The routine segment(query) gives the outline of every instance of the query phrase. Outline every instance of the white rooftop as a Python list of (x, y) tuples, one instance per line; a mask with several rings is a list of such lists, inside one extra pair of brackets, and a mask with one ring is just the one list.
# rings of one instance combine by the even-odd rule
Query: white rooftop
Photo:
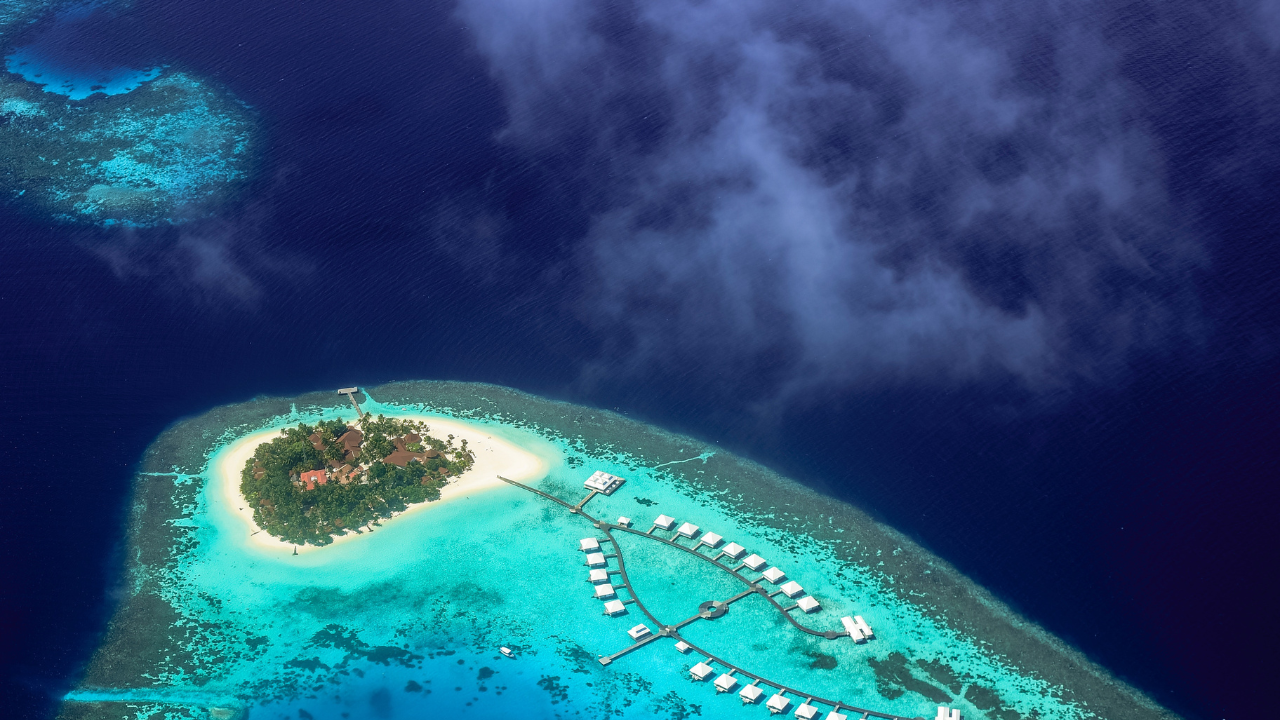
[(654, 522), (654, 525), (665, 530), (669, 530), (675, 525), (675, 519), (664, 514), (660, 514)]
[(738, 683), (737, 679), (728, 673), (718, 676), (714, 682), (716, 689), (720, 692), (727, 692), (732, 690)]
[(722, 542), (723, 537), (713, 532), (707, 532), (701, 537), (700, 542), (712, 548), (716, 547)]
[(590, 567), (600, 567), (606, 565), (606, 560), (603, 554), (598, 552), (590, 553), (586, 556), (585, 564)]
[(697, 535), (700, 527), (688, 522), (684, 522), (677, 531), (679, 535), (691, 538)]
[(621, 478), (601, 471), (596, 471), (584, 482), (584, 486), (590, 489), (609, 494), (615, 490), (625, 481)]
[(937, 720), (960, 720), (960, 709), (949, 709), (944, 706), (939, 706), (938, 709)]
[(753, 553), (742, 562), (749, 568), (758, 571), (768, 563), (763, 558)]
[(864, 642), (866, 638), (858, 625), (851, 617), (842, 617), (840, 620), (844, 628), (849, 634), (852, 640), (857, 643)]
[(796, 710), (795, 716), (801, 720), (812, 720), (819, 712), (817, 708), (807, 703), (802, 703)]
[(595, 538), (585, 538), (580, 540), (580, 551), (589, 552), (593, 552), (599, 550), (599, 541)]
[(628, 635), (635, 640), (639, 640), (650, 635), (651, 631), (643, 624), (639, 624), (629, 630), (628, 631)]
[(804, 588), (794, 581), (789, 581), (780, 587), (783, 593), (789, 597), (794, 598), (804, 593)]
[(739, 558), (745, 551), (745, 548), (734, 542), (731, 542), (724, 548), (723, 553), (729, 557), (735, 559)]
[(766, 706), (772, 711), (770, 712), (779, 713), (784, 712), (790, 705), (790, 700), (781, 694), (775, 694), (768, 699)]
[(845, 714), (833, 711), (827, 714), (825, 720), (847, 720), (848, 716)]
[(617, 525), (625, 527), (630, 527), (632, 523), (631, 519), (624, 516), (620, 516), (617, 521)]
[(807, 597), (800, 598), (797, 602), (800, 609), (806, 613), (811, 613), (820, 609), (820, 604), (811, 597)]
[(710, 666), (703, 662), (699, 662), (690, 669), (690, 672), (693, 677), (698, 680), (704, 680), (709, 676), (715, 672)]
[(604, 605), (604, 609), (605, 613), (611, 616), (623, 613), (626, 609), (624, 603), (617, 599), (606, 602)]
[(607, 570), (601, 568), (590, 570), (589, 576), (590, 582), (597, 584), (607, 582), (609, 582), (609, 575)]
[(607, 599), (616, 597), (615, 589), (610, 584), (599, 584), (594, 586), (594, 596), (598, 599)]
[[(861, 631), (863, 635), (869, 638), (874, 637), (874, 633), (862, 616), (855, 615), (853, 619), (854, 622)], [(952, 719), (954, 720), (958, 720), (958, 716)]]
[(746, 685), (739, 693), (744, 703), (755, 703), (764, 692), (757, 685)]
[(682, 640), (676, 643), (675, 648), (678, 651), (682, 653), (687, 653), (691, 646), (687, 643)]
[(763, 573), (764, 578), (769, 581), (776, 584), (785, 577), (785, 573), (775, 566), (770, 568)]

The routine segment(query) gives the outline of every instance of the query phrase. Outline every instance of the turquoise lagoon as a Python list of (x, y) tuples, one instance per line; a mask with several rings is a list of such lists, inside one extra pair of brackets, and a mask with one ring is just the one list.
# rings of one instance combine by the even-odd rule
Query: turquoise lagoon
[[(143, 459), (135, 484), (124, 598), (83, 677), (62, 704), (61, 717), (427, 718), (440, 716), (547, 718), (572, 717), (749, 718), (769, 713), (688, 676), (697, 654), (681, 655), (665, 637), (604, 667), (596, 659), (629, 646), (626, 630), (647, 619), (639, 612), (609, 619), (591, 591), (578, 539), (598, 535), (584, 518), (526, 490), (508, 485), (443, 502), (387, 523), (373, 533), (295, 556), (247, 542), (245, 525), (211, 487), (212, 469), (231, 443), (252, 431), (355, 414), (343, 397), (319, 393), (290, 399), (268, 398), (218, 409), (175, 425), (156, 440)], [(688, 640), (746, 670), (816, 695), (901, 716), (932, 718), (939, 703), (960, 709), (966, 718), (1170, 718), (1171, 714), (1014, 613), (938, 559), (852, 506), (822, 496), (757, 465), (693, 440), (594, 409), (553, 402), (495, 386), (416, 381), (367, 389), (365, 411), (461, 419), (540, 456), (550, 469), (527, 484), (576, 504), (586, 494), (581, 482), (596, 469), (628, 479), (613, 496), (596, 496), (584, 509), (604, 521), (626, 515), (644, 530), (660, 512), (720, 534), (781, 567), (823, 605), (801, 622), (839, 631), (841, 615), (862, 614), (877, 632), (866, 644), (802, 635), (758, 595), (736, 602), (722, 618), (697, 621), (681, 630)], [(617, 532), (634, 586), (648, 609), (668, 624), (691, 616), (703, 600), (724, 600), (744, 588), (727, 573), (652, 540)], [(515, 660), (499, 655), (499, 645), (516, 649)]]

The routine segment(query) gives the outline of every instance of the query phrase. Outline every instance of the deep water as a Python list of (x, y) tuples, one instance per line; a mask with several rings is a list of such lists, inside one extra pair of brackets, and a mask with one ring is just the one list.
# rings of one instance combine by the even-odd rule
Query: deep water
[[(6, 716), (47, 717), (90, 655), (118, 597), (128, 493), (141, 452), (172, 422), (232, 401), (409, 378), (480, 380), (611, 409), (727, 448), (865, 509), (912, 537), (1025, 614), (1176, 712), (1203, 720), (1259, 715), (1275, 671), (1272, 569), (1280, 563), (1272, 525), (1280, 463), (1276, 188), (1280, 153), (1247, 107), (1235, 106), (1234, 68), (1207, 63), (1188, 73), (1190, 59), (1212, 57), (1212, 44), (1183, 23), (1159, 24), (1152, 8), (1135, 3), (1111, 29), (1135, 50), (1127, 71), (1136, 87), (1163, 98), (1148, 105), (1175, 197), (1204, 205), (1195, 230), (1207, 239), (1207, 269), (1194, 279), (1206, 321), (1202, 342), (1133, 358), (1119, 374), (1035, 398), (1005, 381), (838, 391), (758, 416), (755, 403), (784, 381), (770, 365), (712, 376), (677, 368), (630, 368), (625, 357), (608, 356), (574, 304), (580, 282), (570, 263), (597, 199), (588, 180), (569, 171), (580, 148), (569, 145), (530, 162), (495, 141), (504, 121), (502, 98), (447, 5), (415, 2), (201, 3), (139, 1), (126, 18), (85, 34), (89, 56), (132, 67), (175, 66), (215, 79), (254, 108), (262, 120), (261, 173), (247, 199), (212, 220), (142, 232), (56, 226), (13, 200), (0, 207), (0, 379), (4, 391), (6, 495), (0, 514), (5, 556), (0, 625)], [(446, 242), (449, 204), (478, 198), (503, 208), (492, 256), (454, 253)], [(1208, 175), (1204, 147), (1243, 147), (1251, 163)]]

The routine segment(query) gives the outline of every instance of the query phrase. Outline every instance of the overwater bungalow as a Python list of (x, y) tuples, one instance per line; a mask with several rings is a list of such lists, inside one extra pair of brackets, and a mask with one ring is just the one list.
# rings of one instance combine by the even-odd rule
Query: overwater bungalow
[(722, 536), (719, 535), (713, 532), (707, 532), (700, 537), (699, 545), (706, 545), (711, 548), (716, 548), (722, 541)]
[(610, 495), (625, 482), (622, 478), (600, 471), (596, 471), (584, 482), (584, 486), (589, 489), (599, 492), (606, 495)]
[(588, 567), (602, 567), (606, 565), (606, 560), (603, 554), (598, 552), (593, 553), (589, 553), (586, 558), (585, 562)]
[(770, 697), (766, 703), (766, 707), (769, 709), (771, 714), (778, 714), (786, 711), (792, 702), (780, 692)]
[(728, 692), (732, 690), (737, 686), (738, 682), (736, 678), (730, 674), (726, 673), (716, 678), (714, 684), (718, 692)]
[(697, 680), (702, 681), (714, 673), (714, 670), (704, 662), (699, 662), (690, 669), (690, 674)]
[(745, 551), (744, 547), (734, 542), (730, 542), (724, 549), (722, 552), (725, 556), (735, 560), (741, 557)]
[(621, 601), (616, 599), (606, 602), (604, 605), (604, 614), (611, 616), (615, 616), (626, 612), (625, 604)]
[(595, 552), (599, 551), (599, 541), (595, 538), (584, 538), (580, 540), (580, 551), (587, 552)]
[(762, 689), (753, 683), (744, 687), (739, 693), (740, 698), (744, 704), (755, 704), (763, 694)]
[(673, 528), (675, 523), (675, 519), (664, 514), (660, 514), (654, 522), (654, 526), (660, 529), (669, 530)]
[(820, 609), (820, 604), (811, 597), (804, 597), (797, 600), (797, 605), (804, 613), (811, 613)]
[(743, 564), (750, 569), (754, 571), (758, 571), (766, 565), (767, 561), (758, 555), (752, 554), (743, 561)]
[(679, 652), (683, 654), (688, 652), (692, 648), (686, 641), (680, 640), (675, 645), (675, 649)]
[(693, 538), (699, 533), (699, 527), (689, 522), (684, 522), (677, 531), (677, 534), (689, 538)]
[(649, 628), (642, 623), (635, 626), (627, 631), (629, 636), (634, 640), (638, 641), (652, 634)]
[(795, 711), (795, 717), (801, 720), (813, 720), (819, 713), (819, 709), (812, 705), (807, 702), (801, 704)]
[(776, 584), (785, 578), (785, 573), (775, 566), (770, 568), (763, 573), (763, 577), (770, 582)]
[(589, 577), (590, 583), (597, 584), (608, 582), (610, 581), (609, 573), (606, 569), (600, 568), (590, 570)]
[(594, 586), (594, 594), (595, 598), (603, 600), (611, 599), (616, 597), (615, 588), (609, 584), (599, 584)]
[(959, 709), (949, 709), (944, 706), (939, 706), (936, 718), (936, 720), (960, 720), (961, 714)]
[(804, 593), (804, 588), (794, 581), (789, 581), (781, 586), (780, 588), (784, 594), (791, 598), (795, 598)]
[(624, 527), (631, 527), (633, 521), (629, 518), (624, 516), (620, 516), (617, 520), (617, 525)]

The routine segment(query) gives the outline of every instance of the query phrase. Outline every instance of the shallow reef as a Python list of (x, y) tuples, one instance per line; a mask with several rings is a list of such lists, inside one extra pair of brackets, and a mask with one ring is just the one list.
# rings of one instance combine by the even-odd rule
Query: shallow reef
[[(72, 100), (12, 73), (0, 77), (0, 188), (34, 210), (65, 222), (142, 226), (180, 222), (208, 215), (230, 200), (250, 174), (255, 120), (251, 110), (224, 90), (190, 73), (166, 67), (131, 91), (113, 95), (95, 93), (82, 100)], [(0, 47), (7, 56), (12, 50), (9, 39), (18, 30), (37, 22), (56, 22), (57, 3), (7, 3), (0, 10)]]
[[(439, 716), (741, 718), (767, 713), (688, 675), (700, 656), (679, 654), (665, 637), (603, 666), (596, 659), (629, 646), (626, 629), (646, 619), (634, 610), (619, 618), (605, 617), (591, 591), (577, 540), (597, 534), (583, 517), (519, 487), (504, 487), (449, 501), (411, 518), (393, 520), (366, 537), (299, 556), (255, 550), (208, 484), (220, 452), (251, 431), (355, 414), (344, 398), (318, 393), (294, 398), (264, 398), (215, 410), (172, 426), (146, 451), (135, 480), (123, 598), (97, 651), (61, 707), (61, 718), (296, 717), (304, 720)], [(741, 667), (819, 696), (904, 717), (933, 717), (937, 704), (960, 708), (968, 720), (1050, 718), (1168, 720), (1173, 715), (1009, 609), (940, 560), (866, 514), (717, 448), (615, 415), (484, 384), (410, 381), (367, 389), (365, 411), (424, 414), (469, 421), (548, 460), (548, 475), (530, 484), (573, 503), (583, 498), (582, 480), (596, 469), (623, 476), (628, 483), (611, 496), (595, 496), (584, 509), (600, 519), (631, 516), (642, 531), (660, 512), (716, 532), (779, 565), (823, 606), (801, 620), (811, 626), (839, 628), (838, 617), (858, 612), (875, 628), (876, 638), (863, 644), (800, 633), (759, 595), (735, 602), (724, 616), (687, 625), (679, 632), (690, 642)], [(652, 540), (628, 534), (619, 541), (632, 582), (647, 608), (668, 623), (690, 616), (701, 602), (742, 590), (729, 574)], [(513, 648), (515, 660), (497, 654), (498, 646)]]

